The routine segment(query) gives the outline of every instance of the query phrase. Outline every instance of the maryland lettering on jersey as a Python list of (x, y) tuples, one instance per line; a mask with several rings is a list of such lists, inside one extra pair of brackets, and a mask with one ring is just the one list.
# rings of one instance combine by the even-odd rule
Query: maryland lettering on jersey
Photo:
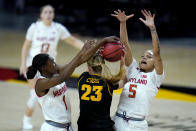
[(129, 81), (129, 82), (142, 84), (146, 85), (147, 84), (147, 80), (143, 79), (130, 78)]
[(64, 85), (61, 89), (54, 91), (53, 92), (54, 97), (59, 96), (65, 93), (67, 89), (66, 85)]
[(51, 38), (43, 37), (37, 37), (36, 39), (39, 41), (45, 41), (54, 42), (55, 41), (55, 37), (49, 37)]

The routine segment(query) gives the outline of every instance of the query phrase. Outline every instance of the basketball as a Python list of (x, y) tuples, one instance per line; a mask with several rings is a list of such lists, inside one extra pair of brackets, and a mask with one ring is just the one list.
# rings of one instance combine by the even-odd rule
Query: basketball
[(103, 46), (102, 55), (104, 58), (105, 59), (110, 62), (115, 62), (121, 59), (121, 56), (124, 56), (124, 52), (123, 50), (124, 48), (122, 44), (120, 43), (107, 43)]

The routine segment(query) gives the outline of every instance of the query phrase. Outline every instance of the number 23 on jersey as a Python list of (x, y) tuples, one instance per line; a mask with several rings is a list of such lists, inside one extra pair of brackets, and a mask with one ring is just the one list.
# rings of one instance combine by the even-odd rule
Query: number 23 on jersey
[[(103, 86), (92, 86), (87, 84), (83, 84), (81, 88), (81, 90), (85, 91), (81, 97), (82, 100), (85, 100), (90, 101), (88, 100), (95, 101), (101, 101), (102, 97), (102, 93), (101, 92), (103, 88)], [(93, 93), (96, 95), (89, 95), (92, 91), (96, 93)]]

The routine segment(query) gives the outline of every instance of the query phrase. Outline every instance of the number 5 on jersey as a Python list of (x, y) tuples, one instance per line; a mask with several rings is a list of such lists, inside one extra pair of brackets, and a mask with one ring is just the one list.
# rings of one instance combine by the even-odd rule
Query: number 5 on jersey
[(130, 94), (127, 96), (130, 98), (135, 98), (137, 85), (131, 84), (130, 85), (129, 90)]

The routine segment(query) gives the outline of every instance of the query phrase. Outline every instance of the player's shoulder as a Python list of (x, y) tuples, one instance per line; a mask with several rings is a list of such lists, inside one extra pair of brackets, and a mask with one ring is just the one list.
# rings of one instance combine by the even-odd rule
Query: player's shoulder
[(139, 66), (135, 58), (133, 56), (132, 60), (132, 64), (131, 62), (130, 66), (134, 66), (138, 67)]
[(158, 76), (162, 76), (163, 75), (164, 77), (164, 70), (162, 74), (158, 74), (154, 68), (152, 72), (149, 73), (152, 75)]
[(34, 22), (30, 24), (29, 28), (35, 28), (36, 26), (36, 22)]
[(52, 23), (54, 27), (55, 26), (57, 28), (64, 28), (66, 27), (62, 24), (58, 22), (54, 22)]
[(119, 88), (119, 84), (117, 83), (113, 84), (112, 82), (108, 81), (107, 80), (107, 85), (113, 90), (115, 90)]
[(32, 23), (30, 23), (32, 24), (28, 27), (34, 30), (35, 28), (39, 28), (41, 25), (41, 21), (36, 21)]
[(88, 77), (89, 76), (89, 72), (83, 72), (78, 79), (80, 80), (81, 79), (84, 77)]
[(132, 60), (132, 63), (128, 66), (126, 68), (127, 79), (131, 78), (129, 77), (135, 75), (141, 72), (140, 71), (139, 65), (138, 65), (136, 60), (135, 59), (134, 57)]
[(163, 81), (164, 77), (164, 72), (161, 74), (157, 74), (156, 70), (154, 69), (152, 72), (148, 73), (150, 75), (150, 79), (155, 82), (158, 81)]
[(129, 66), (126, 67), (129, 69), (134, 69), (139, 67), (139, 66), (135, 58), (133, 56), (132, 61)]
[(39, 20), (34, 22), (33, 21), (32, 26), (40, 26), (42, 23), (43, 22)]

